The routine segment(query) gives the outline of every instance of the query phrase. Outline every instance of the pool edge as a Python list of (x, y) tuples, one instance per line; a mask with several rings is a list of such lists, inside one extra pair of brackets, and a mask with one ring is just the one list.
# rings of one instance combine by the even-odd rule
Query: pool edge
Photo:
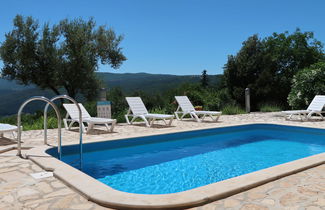
[[(61, 180), (69, 186), (77, 190), (87, 198), (92, 201), (100, 205), (113, 208), (136, 209), (172, 209), (193, 207), (204, 204), (233, 195), (278, 179), (320, 165), (325, 164), (325, 153), (318, 154), (279, 165), (236, 177), (197, 188), (177, 193), (157, 195), (147, 195), (127, 193), (113, 189), (82, 172), (47, 154), (45, 151), (52, 147), (44, 146), (32, 148), (27, 154), (27, 157), (46, 170), (53, 171), (55, 177)], [(271, 123), (275, 125), (280, 124)]]

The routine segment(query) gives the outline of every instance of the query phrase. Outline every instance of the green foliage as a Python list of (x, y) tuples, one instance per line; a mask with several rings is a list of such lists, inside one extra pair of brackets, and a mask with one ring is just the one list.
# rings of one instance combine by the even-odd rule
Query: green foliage
[(282, 110), (283, 110), (281, 106), (275, 104), (269, 103), (271, 104), (265, 103), (263, 105), (262, 103), (259, 107), (259, 110), (262, 112), (278, 112)]
[(69, 20), (65, 19), (58, 24), (51, 27), (47, 23), (40, 29), (38, 22), (31, 17), (24, 18), (18, 14), (14, 20), (14, 29), (5, 35), (5, 39), (0, 48), (0, 56), (3, 61), (4, 65), (2, 69), (2, 77), (11, 80), (15, 80), (25, 85), (34, 84), (43, 89), (50, 89), (56, 94), (60, 94), (63, 88), (74, 99), (79, 93), (88, 99), (95, 98), (99, 85), (98, 80), (95, 74), (99, 63), (108, 64), (113, 68), (117, 68), (126, 60), (119, 45), (122, 40), (122, 36), (117, 36), (112, 29), (107, 29), (103, 26), (97, 27), (93, 19), (86, 21), (79, 19)]
[[(27, 131), (28, 130), (39, 130), (44, 128), (44, 118), (42, 114), (38, 113), (34, 114), (23, 114), (21, 117), (22, 124), (23, 128), (23, 130)], [(5, 123), (15, 125), (17, 125), (17, 116), (15, 115), (7, 117), (5, 117), (0, 119), (0, 123)], [(48, 118), (47, 125), (49, 129), (57, 128), (58, 126), (57, 118), (51, 115), (49, 115)]]
[(317, 95), (325, 95), (325, 62), (320, 62), (313, 65), (298, 72), (294, 77), (292, 83), (292, 88), (288, 97), (288, 101), (290, 105), (295, 109), (306, 109), (316, 94)]
[(298, 70), (309, 66), (314, 63), (324, 59), (324, 55), (321, 43), (315, 39), (312, 32), (301, 32), (298, 28), (294, 33), (290, 34), (287, 32), (279, 34), (275, 33), (271, 36), (261, 39), (256, 35), (248, 38), (243, 44), (242, 48), (237, 54), (228, 57), (228, 61), (224, 68), (224, 73), (226, 85), (232, 96), (239, 104), (244, 105), (244, 91), (246, 87), (251, 88), (252, 108), (256, 109), (258, 104), (264, 101), (274, 101), (275, 103), (287, 106), (286, 100), (291, 89), (290, 84), (294, 75)]
[(227, 115), (243, 114), (247, 113), (245, 111), (245, 110), (238, 105), (228, 105), (224, 106), (222, 110), (222, 114)]

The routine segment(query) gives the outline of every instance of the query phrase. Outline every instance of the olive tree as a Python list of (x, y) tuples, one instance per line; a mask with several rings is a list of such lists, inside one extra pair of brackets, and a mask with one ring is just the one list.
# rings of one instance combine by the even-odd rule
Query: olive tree
[(0, 56), (4, 65), (1, 71), (1, 77), (11, 80), (15, 80), (24, 85), (34, 84), (43, 89), (51, 89), (55, 94), (59, 94), (63, 91), (72, 97), (75, 97), (80, 94), (89, 99), (94, 97), (99, 87), (99, 83), (95, 73), (98, 69), (99, 64), (108, 65), (117, 70), (126, 58), (123, 54), (120, 45), (123, 38), (121, 35), (116, 35), (112, 29), (101, 26), (96, 27), (96, 23), (92, 18), (87, 21), (79, 18), (72, 20), (64, 19), (57, 24), (51, 26), (47, 23), (40, 27), (39, 23), (31, 17), (24, 17), (18, 14), (13, 21), (14, 26), (12, 31), (6, 33), (4, 42), (0, 45)]

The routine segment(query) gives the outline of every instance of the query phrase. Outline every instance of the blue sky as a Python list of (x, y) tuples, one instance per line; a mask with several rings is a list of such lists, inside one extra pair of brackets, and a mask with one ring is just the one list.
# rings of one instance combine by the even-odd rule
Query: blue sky
[(34, 0), (23, 1), (19, 0), (2, 0), (1, 4), (0, 23), (0, 42), (4, 41), (4, 34), (12, 29), (12, 21), (16, 14), (35, 17), (41, 24), (45, 22), (56, 23), (65, 18), (72, 18), (81, 17), (85, 19), (93, 16), (97, 24), (111, 26), (118, 34), (122, 34), (126, 37), (122, 43), (123, 51), (128, 59), (118, 71), (105, 66), (100, 66), (100, 71), (123, 73), (130, 72), (141, 72), (171, 74), (200, 74), (203, 69), (207, 69), (209, 74), (218, 74), (223, 72), (222, 66), (226, 63), (228, 55), (236, 53), (240, 48), (242, 42), (252, 35), (256, 33), (263, 37), (270, 35), (274, 32), (294, 31), (298, 27), (303, 31), (313, 31), (317, 39), (325, 43), (325, 27), (324, 23), (325, 17), (325, 0), (306, 1), (302, 0), (271, 0), (267, 1), (247, 0), (127, 0), (58, 0), (54, 1)]

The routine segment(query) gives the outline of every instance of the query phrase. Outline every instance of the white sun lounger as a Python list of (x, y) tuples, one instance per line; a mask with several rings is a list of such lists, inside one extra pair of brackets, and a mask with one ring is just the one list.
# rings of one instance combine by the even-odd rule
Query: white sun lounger
[(282, 112), (285, 116), (286, 119), (292, 119), (293, 116), (298, 115), (302, 121), (304, 119), (309, 120), (315, 113), (315, 115), (319, 115), (323, 119), (322, 111), (325, 104), (325, 95), (316, 95), (306, 110), (294, 110), (282, 111)]
[[(198, 122), (199, 122), (203, 121), (206, 116), (209, 116), (212, 120), (216, 122), (219, 118), (222, 113), (223, 112), (215, 111), (196, 111), (192, 104), (188, 98), (187, 96), (175, 96), (175, 98), (179, 106), (175, 112), (175, 115), (178, 120), (182, 120), (185, 116), (189, 114), (193, 120), (193, 118)], [(179, 114), (182, 114), (181, 118), (179, 118)], [(199, 117), (202, 116), (201, 118)]]
[(14, 134), (18, 132), (18, 127), (13, 125), (8, 124), (4, 124), (0, 123), (0, 138), (3, 137), (4, 132), (5, 133), (11, 133), (13, 137), (13, 139), (15, 139), (18, 137)]
[[(163, 120), (167, 126), (167, 124), (170, 126), (172, 123), (174, 117), (173, 115), (159, 114), (148, 113), (148, 112), (143, 102), (140, 97), (126, 97), (126, 100), (129, 106), (129, 110), (125, 116), (125, 118), (128, 124), (132, 124), (136, 118), (141, 118), (145, 123), (147, 127), (151, 127), (153, 124), (155, 120)], [(133, 117), (131, 121), (129, 121), (129, 117)], [(167, 120), (169, 120), (169, 123), (167, 123), (166, 119)]]
[[(114, 119), (105, 118), (91, 117), (87, 111), (81, 103), (79, 103), (80, 109), (81, 107), (82, 117), (82, 124), (83, 132), (87, 131), (87, 134), (90, 130), (92, 130), (95, 125), (105, 125), (108, 131), (113, 132), (114, 127), (116, 124), (116, 120)], [(63, 104), (64, 108), (66, 109), (67, 113), (66, 117), (63, 119), (64, 125), (67, 130), (70, 130), (72, 126), (75, 122), (79, 123), (79, 112), (77, 106), (74, 104)], [(83, 123), (87, 123), (87, 130), (85, 128)], [(109, 124), (111, 125), (109, 128)], [(67, 123), (70, 122), (70, 124)]]

